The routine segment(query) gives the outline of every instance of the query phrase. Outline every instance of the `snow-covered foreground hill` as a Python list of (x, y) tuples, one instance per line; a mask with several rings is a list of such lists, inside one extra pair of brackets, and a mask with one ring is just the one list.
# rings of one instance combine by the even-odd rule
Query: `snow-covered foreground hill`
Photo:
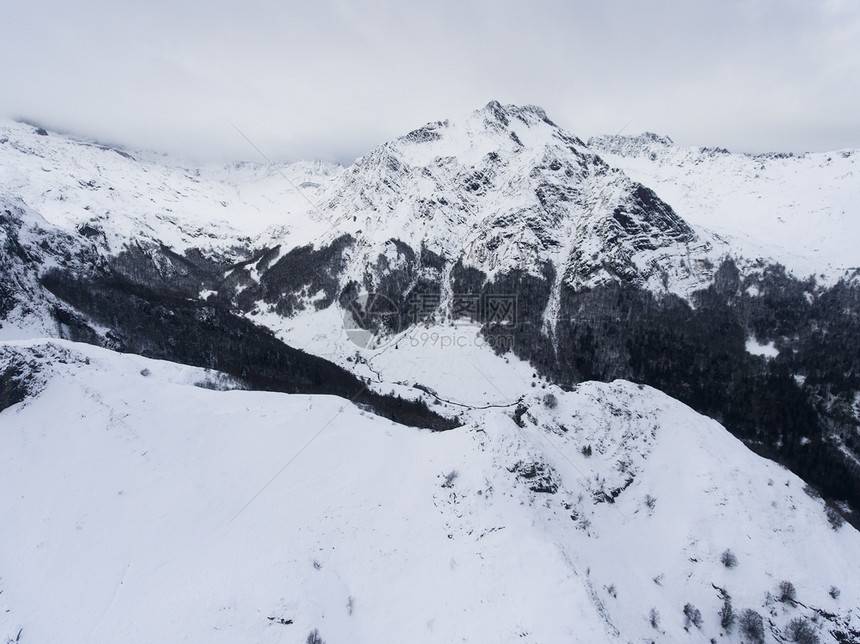
[[(822, 502), (804, 492), (804, 483), (782, 467), (754, 455), (719, 425), (653, 389), (621, 381), (582, 384), (574, 391), (530, 389), (518, 410), (483, 410), (458, 430), (440, 433), (411, 429), (371, 415), (338, 398), (213, 389), (230, 384), (212, 373), (62, 341), (20, 341), (1, 345), (0, 368), (35, 375), (3, 393), (6, 397), (29, 386), (32, 396), (0, 412), (0, 636), (21, 642), (303, 642), (314, 628), (325, 642), (514, 642), (751, 641), (736, 622), (726, 634), (718, 616), (728, 595), (736, 615), (751, 608), (762, 616), (768, 642), (783, 641), (789, 621), (802, 616), (823, 641), (856, 641), (860, 627), (860, 536), (851, 526), (831, 527)], [(777, 600), (783, 580), (796, 588), (796, 601)], [(720, 562), (726, 549), (737, 557), (734, 568)]]

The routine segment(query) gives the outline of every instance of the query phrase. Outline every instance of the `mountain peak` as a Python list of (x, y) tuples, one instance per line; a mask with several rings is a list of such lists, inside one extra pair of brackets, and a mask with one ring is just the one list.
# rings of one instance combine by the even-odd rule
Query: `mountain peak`
[(587, 143), (589, 147), (601, 152), (630, 157), (650, 156), (667, 150), (676, 147), (671, 138), (651, 132), (644, 132), (638, 135), (605, 135), (590, 138)]
[(544, 109), (535, 105), (526, 105), (520, 106), (512, 104), (502, 105), (498, 100), (493, 100), (475, 113), (491, 118), (505, 126), (509, 125), (512, 119), (518, 119), (528, 125), (531, 125), (537, 122), (542, 122), (554, 127), (558, 126), (548, 118)]
[[(395, 254), (406, 264), (426, 250), (438, 257), (439, 271), (434, 280), (450, 284), (455, 266), (469, 267), (488, 281), (517, 270), (543, 280), (549, 266), (560, 284), (579, 289), (620, 280), (685, 294), (707, 277), (698, 267), (712, 264), (689, 260), (713, 251), (708, 239), (701, 237), (654, 194), (588, 151), (583, 142), (553, 123), (541, 107), (508, 105), (493, 100), (463, 120), (430, 123), (370, 152), (320, 192), (322, 208), (337, 225), (314, 242), (324, 246), (347, 234), (356, 244), (345, 280), (363, 284), (369, 275), (364, 266), (387, 266), (370, 283), (376, 289), (390, 271)], [(401, 253), (394, 241), (411, 250)]]

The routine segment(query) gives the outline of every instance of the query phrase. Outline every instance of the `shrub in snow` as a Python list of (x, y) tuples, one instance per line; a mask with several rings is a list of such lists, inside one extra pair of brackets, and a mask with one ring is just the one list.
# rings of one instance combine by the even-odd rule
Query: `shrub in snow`
[(548, 409), (555, 409), (558, 403), (557, 398), (551, 393), (546, 393), (543, 398), (543, 405)]
[(830, 596), (834, 599), (838, 599), (841, 593), (840, 589), (834, 586), (831, 586), (829, 592)]
[(659, 613), (655, 608), (651, 608), (649, 615), (649, 620), (652, 628), (657, 629), (659, 628), (660, 621), (660, 617)]
[(762, 644), (764, 641), (764, 624), (762, 616), (752, 609), (745, 609), (741, 614), (738, 620), (741, 633), (744, 636), (753, 644)]
[(828, 505), (825, 510), (826, 515), (831, 526), (834, 530), (838, 530), (841, 528), (845, 521), (842, 515), (834, 506)]
[(819, 644), (819, 639), (814, 630), (807, 620), (801, 617), (797, 617), (790, 622), (787, 629), (787, 634), (790, 640), (799, 644)]
[(651, 494), (646, 494), (645, 501), (646, 506), (650, 509), (648, 510), (653, 510), (656, 504), (656, 498), (650, 495)]
[(816, 499), (820, 499), (820, 494), (812, 487), (808, 484), (805, 484), (803, 488), (804, 493), (811, 498)]
[(582, 447), (581, 451), (584, 456), (589, 457), (592, 455), (592, 447), (589, 445)]
[(729, 549), (726, 549), (721, 555), (720, 559), (724, 566), (731, 569), (737, 566), (738, 562), (737, 558), (733, 552)]
[(319, 634), (317, 629), (314, 629), (308, 636), (306, 640), (306, 644), (325, 644)]
[(683, 612), (685, 616), (685, 629), (689, 630), (689, 627), (692, 625), (700, 629), (702, 625), (702, 619), (701, 612), (691, 604), (687, 603), (684, 607)]
[(797, 595), (794, 585), (790, 581), (784, 580), (779, 583), (778, 588), (778, 593), (777, 597), (779, 602), (795, 602)]
[(730, 597), (725, 596), (723, 606), (719, 613), (720, 619), (721, 627), (729, 633), (736, 620), (736, 616), (733, 609)]
[(444, 475), (444, 481), (441, 487), (445, 488), (449, 488), (453, 486), (453, 483), (457, 478), (459, 474), (457, 470), (455, 469)]

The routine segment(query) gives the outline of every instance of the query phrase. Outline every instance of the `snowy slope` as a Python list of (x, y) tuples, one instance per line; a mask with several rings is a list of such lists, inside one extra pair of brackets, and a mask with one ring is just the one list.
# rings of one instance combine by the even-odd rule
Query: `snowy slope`
[[(403, 427), (367, 414), (339, 399), (206, 389), (192, 384), (214, 377), (202, 371), (58, 341), (5, 343), (0, 351), (0, 367), (22, 360), (41, 373), (32, 386), (39, 394), (0, 412), (0, 504), (5, 528), (0, 535), (0, 635), (22, 642), (302, 642), (314, 628), (326, 642), (516, 642), (741, 641), (737, 627), (721, 637), (719, 587), (731, 596), (735, 612), (751, 607), (764, 616), (770, 643), (794, 616), (806, 616), (824, 642), (836, 641), (830, 631), (860, 628), (860, 535), (847, 525), (831, 529), (821, 501), (804, 494), (802, 482), (779, 466), (755, 456), (719, 426), (656, 391), (624, 382), (582, 384), (576, 391), (527, 393), (519, 425), (503, 410), (487, 410), (462, 429), (437, 434)], [(772, 596), (783, 579), (795, 584), (798, 603), (776, 601)], [(683, 607), (689, 602), (702, 613), (702, 626), (684, 629)], [(739, 564), (730, 570), (719, 562), (725, 549), (734, 551)]]
[(304, 311), (286, 321), (275, 314), (251, 316), (255, 322), (277, 329), (276, 336), (287, 344), (335, 363), (366, 379), (374, 388), (383, 393), (391, 391), (408, 398), (423, 398), (429, 404), (442, 404), (443, 413), (449, 416), (471, 414), (472, 410), (492, 406), (511, 408), (516, 404), (523, 386), (536, 379), (534, 369), (527, 363), (514, 356), (507, 345), (493, 345), (493, 339), (484, 337), (478, 325), (440, 325), (411, 327), (384, 339), (380, 346), (358, 344), (345, 328), (343, 313), (337, 306), (317, 311)]
[(647, 133), (639, 136), (604, 136), (590, 139), (587, 145), (611, 165), (621, 168), (635, 180), (650, 186), (688, 222), (711, 230), (728, 239), (738, 252), (751, 258), (764, 257), (780, 261), (800, 277), (822, 273), (830, 279), (841, 277), (846, 270), (860, 266), (860, 250), (856, 241), (860, 236), (860, 168), (856, 151), (851, 150), (795, 155), (773, 154), (758, 155), (736, 154), (720, 149), (676, 147), (667, 137)]
[[(40, 273), (58, 266), (81, 273), (86, 273), (101, 263), (99, 251), (89, 239), (49, 223), (37, 212), (30, 208), (19, 198), (11, 198), (0, 194), (0, 303), (0, 339), (55, 337), (64, 334), (57, 311), (70, 312), (66, 307), (42, 287), (39, 281)], [(69, 315), (63, 319), (68, 323)]]
[[(266, 164), (243, 162), (227, 165), (210, 164), (201, 166), (150, 152), (122, 150), (53, 133), (41, 135), (31, 125), (5, 120), (0, 123), (0, 197), (19, 198), (54, 225), (71, 232), (87, 226), (85, 234), (98, 238), (103, 234), (107, 252), (117, 255), (126, 244), (151, 242), (164, 245), (179, 253), (195, 247), (207, 254), (231, 254), (232, 248), (247, 245), (266, 230), (289, 231), (297, 223), (293, 214), (308, 209), (307, 201), (325, 180), (341, 171), (340, 166), (318, 162), (301, 162), (290, 164)], [(304, 231), (308, 224), (303, 217), (299, 225)]]

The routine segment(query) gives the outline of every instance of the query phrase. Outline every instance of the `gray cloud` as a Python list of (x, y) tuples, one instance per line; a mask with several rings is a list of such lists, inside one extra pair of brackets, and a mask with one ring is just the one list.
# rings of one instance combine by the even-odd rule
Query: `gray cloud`
[(228, 123), (233, 122), (271, 156), (279, 159), (328, 158), (349, 162), (377, 144), (431, 120), (461, 116), (491, 100), (542, 105), (556, 122), (578, 135), (654, 130), (687, 145), (718, 145), (745, 151), (786, 150), (797, 151), (860, 147), (860, 124), (855, 113), (860, 100), (860, 5), (854, 1), (758, 0), (555, 2), (472, 1), (419, 3), (325, 1), (309, 3), (251, 0), (241, 3), (218, 0), (180, 2), (99, 0), (79, 2), (9, 0), (4, 11), (6, 28), (0, 43), (4, 71), (0, 85), (0, 110), (8, 116), (20, 116), (104, 141), (204, 157), (254, 157), (254, 152)]

